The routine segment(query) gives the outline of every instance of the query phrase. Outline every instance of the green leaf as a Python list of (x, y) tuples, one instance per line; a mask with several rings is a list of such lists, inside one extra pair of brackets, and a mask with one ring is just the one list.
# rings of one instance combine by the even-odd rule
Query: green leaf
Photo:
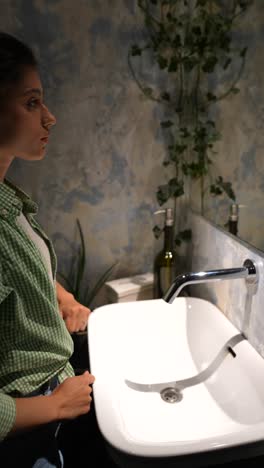
[(142, 52), (142, 49), (137, 45), (132, 45), (131, 48), (131, 56), (141, 56)]
[(223, 176), (219, 176), (216, 180), (216, 185), (222, 189), (231, 200), (235, 201), (236, 199), (236, 197), (232, 187), (232, 184), (229, 182), (225, 182), (222, 177)]
[(153, 95), (153, 89), (149, 87), (147, 87), (143, 88), (143, 90), (144, 94), (148, 97), (152, 97)]
[(240, 91), (240, 89), (236, 87), (234, 87), (229, 91), (234, 94), (238, 94)]
[(239, 0), (238, 2), (241, 9), (244, 10), (250, 6), (253, 2), (253, 0)]
[[(187, 149), (187, 145), (185, 144), (176, 143), (173, 149), (173, 153), (178, 156), (178, 155), (182, 155), (185, 151)], [(176, 159), (178, 159), (177, 157)]]
[(176, 72), (178, 68), (178, 59), (176, 57), (172, 57), (172, 58), (169, 64), (168, 68), (168, 72)]
[(211, 54), (206, 60), (203, 66), (202, 65), (202, 70), (206, 73), (212, 73), (214, 71), (215, 67), (218, 62), (218, 58), (216, 56), (212, 55)]
[(180, 127), (180, 131), (181, 137), (185, 139), (188, 138), (189, 138), (190, 134), (190, 133), (187, 127)]
[(85, 266), (85, 262), (86, 256), (85, 246), (84, 237), (82, 229), (81, 224), (78, 218), (76, 220), (79, 233), (80, 239), (81, 244), (79, 250), (78, 263), (76, 279), (75, 291), (75, 295), (79, 298), (81, 287), (81, 285), (83, 278)]
[(180, 246), (182, 242), (181, 238), (177, 236), (175, 238), (175, 244), (176, 246)]
[(108, 268), (99, 279), (91, 291), (88, 290), (87, 293), (85, 300), (85, 303), (89, 306), (98, 293), (105, 283), (108, 280), (114, 269), (119, 263), (118, 261), (117, 261)]
[(227, 58), (223, 65), (223, 69), (226, 70), (231, 63), (232, 61), (230, 57), (228, 58)]
[(167, 92), (163, 92), (161, 95), (161, 99), (165, 100), (163, 101), (167, 101), (169, 102), (171, 98), (169, 93)]
[(168, 120), (166, 121), (162, 121), (160, 124), (162, 128), (169, 128), (173, 126), (174, 125), (172, 121)]
[(164, 229), (162, 229), (158, 226), (156, 224), (152, 230), (156, 239), (158, 239), (161, 235)]
[(197, 0), (196, 3), (195, 7), (197, 8), (198, 7), (204, 7), (206, 4), (208, 0)]
[(181, 246), (182, 241), (184, 242), (188, 242), (190, 241), (192, 237), (192, 233), (191, 229), (187, 229), (182, 231), (181, 231), (176, 235), (175, 240), (175, 244), (179, 246), (180, 244)]
[(184, 68), (186, 72), (191, 72), (196, 65), (197, 65), (197, 59), (190, 57), (192, 58), (188, 58), (184, 59), (183, 64), (184, 64)]
[(220, 189), (221, 188), (215, 185), (216, 184), (211, 184), (210, 187), (210, 193), (213, 195), (217, 196), (222, 194), (224, 192)]
[(170, 198), (171, 192), (170, 194), (170, 189), (168, 184), (164, 184), (164, 185), (159, 186), (157, 192), (156, 191), (157, 200), (160, 206), (161, 206), (168, 201), (167, 200)]
[(172, 23), (174, 22), (174, 18), (170, 12), (168, 12), (166, 16), (167, 20)]
[[(174, 49), (180, 48), (182, 47), (182, 43), (181, 36), (178, 34), (177, 33), (173, 40), (172, 45)], [(177, 64), (178, 62), (178, 58), (176, 57), (174, 57), (174, 60), (177, 60)]]
[(206, 165), (204, 160), (198, 162), (184, 163), (182, 165), (182, 169), (184, 174), (189, 176), (194, 179), (198, 179), (202, 176), (206, 175), (208, 172), (208, 170), (207, 165)]
[(208, 125), (214, 128), (215, 128), (215, 122), (211, 120), (208, 120), (206, 121), (207, 125)]
[(243, 59), (246, 55), (248, 50), (248, 47), (246, 47), (242, 49), (240, 53), (240, 55)]
[(206, 94), (208, 101), (215, 101), (216, 99), (216, 97), (213, 93), (209, 92)]
[(201, 36), (202, 32), (201, 28), (198, 24), (198, 26), (195, 25), (192, 29), (192, 31), (194, 35)]
[(183, 241), (187, 241), (187, 242), (191, 240), (192, 236), (192, 232), (191, 229), (185, 229), (187, 230), (180, 231), (179, 234), (181, 238)]
[(168, 60), (162, 56), (160, 54), (157, 58), (157, 59), (160, 69), (164, 69), (166, 68), (168, 64)]
[(184, 182), (183, 180), (179, 180), (176, 178), (171, 178), (168, 184), (169, 185), (170, 195), (174, 197), (179, 197), (183, 195), (184, 193)]

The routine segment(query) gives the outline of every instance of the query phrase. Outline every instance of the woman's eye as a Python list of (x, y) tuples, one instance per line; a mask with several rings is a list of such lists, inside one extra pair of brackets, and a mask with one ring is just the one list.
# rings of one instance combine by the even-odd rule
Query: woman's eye
[(37, 99), (32, 99), (27, 102), (27, 106), (29, 109), (33, 109), (37, 107), (38, 107), (40, 101)]

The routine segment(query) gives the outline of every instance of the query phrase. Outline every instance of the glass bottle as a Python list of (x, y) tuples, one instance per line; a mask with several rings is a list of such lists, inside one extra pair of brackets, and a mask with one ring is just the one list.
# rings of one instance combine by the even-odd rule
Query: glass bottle
[(154, 213), (165, 213), (164, 232), (164, 239), (163, 248), (156, 256), (154, 260), (154, 298), (161, 298), (165, 293), (168, 289), (176, 275), (176, 253), (174, 247), (174, 225), (173, 212), (172, 208), (168, 208), (165, 210), (160, 210)]
[(230, 210), (228, 222), (228, 226), (229, 232), (233, 234), (233, 235), (237, 235), (238, 231), (238, 223), (239, 209), (239, 205), (235, 203), (234, 203), (230, 205)]

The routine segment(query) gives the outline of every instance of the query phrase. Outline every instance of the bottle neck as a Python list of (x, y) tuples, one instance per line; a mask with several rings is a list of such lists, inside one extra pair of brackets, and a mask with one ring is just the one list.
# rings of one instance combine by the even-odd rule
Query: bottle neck
[(238, 222), (236, 221), (229, 220), (229, 232), (235, 235), (237, 235), (238, 231)]
[(174, 247), (174, 231), (173, 226), (165, 226), (164, 231), (164, 250), (167, 251), (172, 251)]

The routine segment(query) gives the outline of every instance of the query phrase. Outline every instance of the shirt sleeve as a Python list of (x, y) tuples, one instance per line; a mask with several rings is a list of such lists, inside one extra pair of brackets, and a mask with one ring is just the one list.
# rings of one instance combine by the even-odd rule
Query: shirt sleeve
[(6, 286), (2, 284), (1, 279), (1, 274), (0, 277), (0, 304), (2, 303), (13, 290), (11, 287)]
[(5, 438), (12, 428), (15, 422), (16, 413), (16, 409), (15, 400), (11, 397), (2, 393), (0, 393), (0, 441), (1, 441)]
[(2, 277), (3, 277), (2, 272), (2, 265), (0, 261), (0, 304), (2, 303), (13, 290), (14, 289), (8, 286), (3, 284)]
[[(0, 389), (0, 441), (3, 440), (10, 431), (14, 424), (16, 415), (16, 409), (15, 400), (11, 397), (1, 392)], [(1, 280), (1, 264), (0, 267), (0, 304), (2, 304), (7, 297), (12, 291), (12, 288), (4, 285)]]

